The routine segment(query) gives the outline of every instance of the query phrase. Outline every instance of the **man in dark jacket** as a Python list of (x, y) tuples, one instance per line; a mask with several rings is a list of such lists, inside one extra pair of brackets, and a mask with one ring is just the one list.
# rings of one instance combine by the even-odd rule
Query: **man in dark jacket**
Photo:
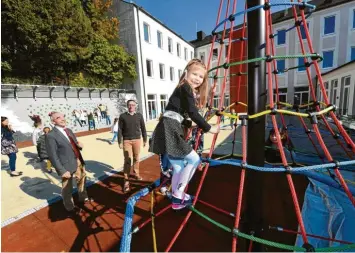
[(58, 175), (62, 177), (62, 194), (64, 206), (67, 211), (71, 212), (75, 210), (75, 208), (72, 196), (72, 190), (73, 184), (72, 179), (75, 178), (77, 182), (78, 193), (80, 202), (92, 201), (88, 198), (85, 185), (86, 179), (85, 163), (80, 152), (83, 146), (76, 138), (73, 132), (68, 128), (66, 128), (66, 122), (64, 114), (58, 112), (54, 112), (51, 114), (51, 118), (54, 128), (48, 134), (46, 138), (46, 150), (49, 158)]

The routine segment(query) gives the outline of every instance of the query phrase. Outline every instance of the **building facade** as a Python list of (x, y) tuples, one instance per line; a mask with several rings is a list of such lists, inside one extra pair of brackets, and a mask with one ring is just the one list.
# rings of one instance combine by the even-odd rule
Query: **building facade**
[[(323, 61), (319, 63), (320, 71), (324, 73), (355, 59), (355, 0), (321, 0), (308, 2), (312, 4), (316, 5), (316, 9), (307, 20), (307, 24), (310, 34), (314, 51), (323, 57)], [(281, 95), (280, 100), (293, 104), (302, 104), (306, 103), (312, 99), (309, 93), (309, 83), (305, 67), (299, 67), (293, 70), (278, 74), (279, 91)], [(288, 28), (294, 26), (291, 9), (286, 11), (277, 13), (273, 15), (273, 24), (274, 34), (278, 34), (275, 38), (276, 55), (293, 55), (302, 54), (299, 38), (296, 29), (285, 32)], [(301, 57), (300, 59), (281, 60), (277, 60), (278, 69), (287, 69), (292, 67), (305, 65)], [(301, 36), (307, 53), (310, 53), (303, 25), (301, 25)], [(331, 104), (339, 104), (342, 97), (336, 96), (330, 99)], [(314, 67), (310, 66), (312, 82), (315, 83), (316, 72)], [(340, 88), (330, 84), (329, 91), (331, 92)]]
[[(195, 58), (197, 58), (204, 62), (207, 67), (208, 63), (208, 59), (210, 54), (212, 43), (211, 45), (212, 35), (206, 36), (202, 30), (197, 33), (197, 39), (191, 42), (195, 48)], [(218, 78), (216, 82), (216, 90), (213, 98), (212, 107), (218, 107), (219, 103), (220, 96), (222, 91), (223, 77), (225, 75), (227, 75), (226, 85), (224, 95), (225, 93), (224, 100), (224, 105), (227, 106), (229, 105), (231, 100), (230, 97), (230, 71), (228, 70), (225, 71), (222, 67), (218, 71)], [(221, 54), (220, 65), (225, 63), (228, 50), (227, 44), (219, 45), (221, 44), (216, 41), (213, 49), (212, 56), (209, 68), (213, 68), (217, 66), (219, 54)], [(209, 74), (210, 78), (209, 79), (209, 84), (211, 88), (214, 82), (213, 76), (217, 73), (214, 71)]]
[(194, 56), (194, 49), (191, 44), (143, 9), (135, 4), (117, 0), (113, 3), (114, 15), (118, 16), (120, 21), (119, 37), (120, 37), (119, 43), (126, 47), (127, 51), (135, 55), (137, 59), (137, 68), (138, 78), (131, 88), (136, 90), (140, 110), (144, 116), (146, 120), (150, 120), (157, 119), (164, 110), (170, 96), (175, 88), (184, 69), (187, 64)]
[[(352, 120), (354, 123), (355, 117), (355, 60), (350, 62), (323, 74), (322, 76), (324, 84), (329, 101), (337, 107), (337, 114), (340, 118), (345, 119)], [(319, 81), (317, 84), (318, 96), (318, 100), (323, 101), (323, 97), (319, 87)]]
[[(323, 56), (324, 60), (318, 64), (322, 73), (325, 73), (355, 59), (355, 0), (315, 0), (308, 3), (316, 5), (316, 9), (307, 20), (307, 24), (310, 34), (314, 51)], [(302, 58), (299, 59), (279, 60), (276, 63), (278, 70), (285, 70), (280, 72), (277, 76), (279, 88), (279, 100), (293, 104), (302, 104), (306, 103), (312, 99), (309, 93), (309, 84), (305, 67), (300, 67), (287, 71), (288, 68), (305, 65)], [(296, 28), (286, 32), (286, 30), (294, 26), (294, 20), (291, 8), (281, 11), (272, 14), (273, 26), (273, 33), (278, 35), (274, 39), (275, 45), (275, 55), (293, 55), (302, 54), (301, 47)], [(238, 101), (243, 102), (247, 101), (247, 77), (229, 76), (229, 96), (232, 102)], [(196, 40), (190, 42), (195, 45), (195, 56), (206, 61), (211, 47), (212, 36), (202, 36), (199, 33)], [(238, 61), (240, 56), (241, 44), (240, 40), (232, 43), (231, 52), (231, 62)], [(310, 53), (303, 26), (301, 25), (301, 32), (302, 40), (305, 46), (306, 53)], [(234, 39), (241, 38), (241, 25), (234, 27)], [(340, 96), (333, 96), (330, 100), (331, 103), (340, 105), (343, 100)], [(237, 78), (242, 78), (239, 99), (236, 98), (237, 88), (236, 86)], [(329, 95), (336, 94), (338, 87), (330, 83), (329, 91)], [(313, 66), (310, 67), (313, 85), (316, 85), (316, 73)], [(246, 59), (247, 45), (244, 44), (243, 59)], [(237, 74), (237, 68), (233, 67), (230, 70), (230, 74)], [(223, 51), (221, 64), (225, 62), (225, 50)], [(246, 70), (246, 66), (242, 65), (242, 71)], [(238, 112), (246, 109), (239, 107)], [(218, 42), (215, 47), (220, 48)], [(351, 96), (350, 100), (354, 100), (355, 98)], [(212, 60), (212, 68), (215, 64)], [(220, 52), (216, 51), (216, 55)]]

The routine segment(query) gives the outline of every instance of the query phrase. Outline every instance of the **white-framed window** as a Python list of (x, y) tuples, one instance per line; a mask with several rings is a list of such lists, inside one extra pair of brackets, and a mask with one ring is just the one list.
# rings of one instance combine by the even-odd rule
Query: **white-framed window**
[(307, 104), (309, 100), (309, 87), (307, 86), (303, 86), (305, 87), (295, 87), (294, 90), (295, 90), (294, 95), (294, 104), (297, 105)]
[(149, 94), (147, 95), (148, 111), (148, 118), (149, 120), (156, 119), (157, 117), (157, 108), (156, 95), (154, 94)]
[(190, 60), (193, 59), (193, 51), (191, 51), (190, 54)]
[(160, 78), (161, 80), (165, 79), (165, 65), (161, 63), (159, 63), (159, 68)]
[(355, 29), (355, 9), (353, 9), (352, 14), (352, 20), (351, 18), (352, 22), (352, 28)]
[[(325, 89), (327, 97), (329, 97), (329, 82), (327, 81), (328, 82), (324, 82)], [(325, 102), (323, 100), (323, 94), (321, 89), (319, 87), (319, 101)], [(319, 85), (320, 87), (320, 84)]]
[(218, 48), (214, 48), (213, 51), (213, 55), (212, 60), (217, 60), (218, 56)]
[(170, 67), (169, 70), (170, 68), (170, 80), (173, 81), (174, 81), (175, 77), (174, 72), (174, 67)]
[(278, 95), (279, 101), (277, 101), (277, 98), (276, 89), (274, 89), (274, 102), (282, 102), (286, 103), (287, 101), (287, 88), (280, 88), (282, 89), (278, 89), (279, 97)]
[(215, 95), (213, 99), (213, 107), (218, 108), (219, 99), (218, 95)]
[(342, 82), (344, 85), (343, 91), (341, 94), (341, 96), (339, 110), (340, 115), (347, 115), (349, 114), (348, 111), (350, 104), (350, 94), (351, 86), (350, 88), (351, 80), (351, 76), (347, 76), (342, 78)]
[(226, 107), (228, 107), (230, 104), (230, 98), (229, 94), (225, 94), (224, 105)]
[(177, 43), (177, 56), (180, 57), (181, 57), (181, 47), (180, 43)]
[(330, 15), (332, 16), (328, 16), (324, 17), (324, 21), (323, 26), (324, 24), (323, 31), (323, 35), (326, 35), (335, 34), (336, 16), (334, 15)]
[(285, 45), (286, 43), (286, 31), (285, 29), (281, 29), (277, 31), (277, 45)]
[(168, 95), (162, 94), (164, 95), (160, 95), (160, 101), (161, 109), (161, 113), (165, 113), (164, 112), (168, 102)]
[(323, 56), (322, 67), (323, 69), (328, 68), (330, 68), (334, 66), (334, 50), (326, 50), (328, 51), (323, 51)]
[(153, 68), (153, 64), (152, 60), (148, 59), (146, 59), (146, 64), (147, 76), (149, 77), (153, 77), (154, 75)]
[(338, 101), (340, 93), (340, 88), (338, 83), (338, 79), (335, 79), (331, 80), (331, 91), (330, 89), (331, 94), (329, 99), (330, 103), (339, 107), (339, 101)]
[(200, 57), (199, 57), (202, 62), (204, 63), (205, 61), (205, 53), (203, 52), (198, 53), (200, 54)]
[(178, 70), (178, 74), (179, 80), (181, 78), (182, 74), (182, 70), (180, 69)]
[(151, 40), (150, 35), (150, 28), (149, 24), (148, 24), (144, 22), (143, 24), (144, 30), (144, 39), (145, 41), (150, 43)]
[(162, 32), (158, 31), (157, 31), (157, 37), (158, 47), (162, 49), (163, 49), (163, 37)]
[(172, 38), (168, 37), (168, 49), (169, 53), (173, 53), (173, 43)]
[(187, 62), (188, 58), (188, 52), (186, 46), (184, 49), (184, 58)]

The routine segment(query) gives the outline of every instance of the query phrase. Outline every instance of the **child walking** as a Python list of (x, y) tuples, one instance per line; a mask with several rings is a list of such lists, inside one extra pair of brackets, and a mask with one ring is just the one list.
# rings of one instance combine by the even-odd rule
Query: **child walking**
[(111, 131), (113, 133), (113, 137), (111, 141), (110, 140), (110, 144), (113, 144), (115, 141), (118, 135), (119, 127), (119, 118), (115, 118), (112, 126)]
[(43, 133), (39, 138), (37, 142), (37, 148), (39, 151), (39, 156), (41, 160), (42, 161), (46, 161), (46, 167), (49, 173), (53, 172), (52, 171), (52, 165), (47, 154), (46, 147), (46, 139), (48, 132), (49, 134), (50, 128), (48, 127), (44, 127), (43, 132)]
[(173, 167), (172, 188), (172, 208), (176, 210), (181, 209), (193, 203), (193, 197), (184, 192), (196, 169), (200, 162), (200, 157), (185, 140), (182, 125), (184, 119), (183, 115), (187, 113), (189, 117), (193, 121), (205, 132), (209, 132), (214, 134), (219, 132), (218, 127), (211, 127), (199, 113), (194, 96), (194, 92), (199, 95), (198, 105), (201, 107), (206, 104), (208, 90), (207, 69), (205, 65), (198, 59), (192, 59), (186, 66), (177, 86), (170, 98), (162, 117), (153, 133), (151, 146), (149, 151), (154, 153), (167, 155), (169, 161)]

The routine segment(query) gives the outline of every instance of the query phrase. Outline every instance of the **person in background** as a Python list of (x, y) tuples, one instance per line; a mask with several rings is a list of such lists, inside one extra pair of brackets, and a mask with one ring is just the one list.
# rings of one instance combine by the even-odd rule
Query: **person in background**
[(15, 132), (9, 122), (7, 117), (1, 117), (1, 154), (3, 155), (7, 155), (9, 158), (10, 176), (13, 177), (22, 175), (22, 171), (16, 171), (16, 162), (18, 149), (14, 140), (13, 135)]
[(40, 158), (40, 152), (37, 145), (37, 142), (39, 138), (42, 134), (42, 123), (41, 119), (39, 115), (35, 115), (31, 116), (28, 116), (34, 121), (34, 125), (33, 125), (35, 128), (32, 134), (32, 142), (33, 144), (37, 149), (38, 158)]
[(79, 118), (80, 118), (80, 114), (75, 108), (72, 112), (74, 126), (76, 126), (76, 122), (77, 123), (81, 126), (79, 127), (82, 127), (82, 124)]
[(111, 125), (111, 120), (109, 110), (107, 106), (106, 107), (105, 115), (106, 117), (106, 125)]
[[(235, 118), (230, 117), (230, 126), (232, 130), (234, 127)], [(237, 115), (235, 111), (235, 109), (231, 109), (231, 115), (236, 116)]]
[(111, 141), (110, 140), (110, 144), (113, 144), (118, 136), (119, 128), (119, 118), (115, 118), (113, 124), (111, 128), (111, 132), (113, 133), (113, 137)]
[(37, 142), (37, 148), (39, 151), (39, 156), (41, 160), (42, 161), (46, 161), (46, 167), (49, 173), (52, 173), (52, 165), (49, 159), (46, 148), (46, 137), (50, 130), (50, 127), (44, 127), (43, 129), (43, 133), (39, 138)]
[(119, 148), (123, 149), (124, 155), (124, 184), (123, 188), (124, 192), (128, 192), (130, 190), (129, 177), (131, 173), (132, 167), (134, 171), (134, 178), (137, 180), (143, 180), (139, 172), (139, 157), (141, 146), (141, 137), (143, 137), (143, 147), (145, 147), (147, 140), (147, 135), (143, 115), (137, 112), (136, 111), (136, 102), (133, 100), (128, 100), (127, 102), (128, 112), (122, 113), (119, 118), (119, 133), (118, 138)]
[(88, 117), (88, 130), (90, 131), (92, 127), (95, 131), (96, 128), (95, 123), (94, 116), (92, 112), (89, 112)]

